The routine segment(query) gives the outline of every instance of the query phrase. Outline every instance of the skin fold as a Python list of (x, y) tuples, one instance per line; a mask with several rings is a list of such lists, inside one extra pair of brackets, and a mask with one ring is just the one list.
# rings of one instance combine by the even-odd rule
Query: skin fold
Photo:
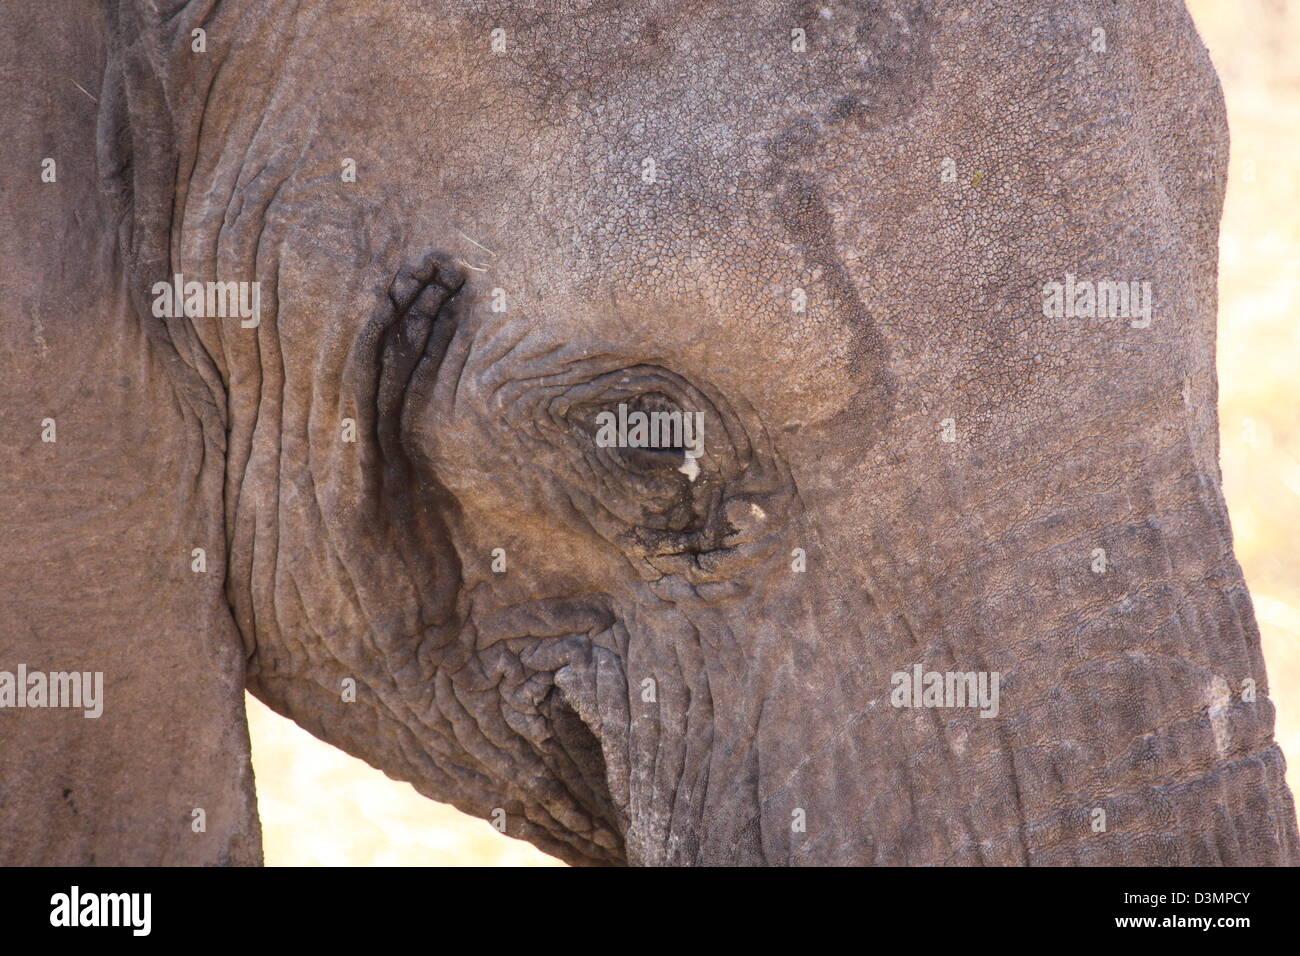
[[(0, 749), (16, 771), (0, 810), (0, 863), (259, 863), (261, 857), (242, 688), (326, 741), (573, 864), (1296, 864), (1300, 848), (1251, 601), (1234, 554), (1220, 480), (1214, 356), (1217, 248), (1229, 139), (1219, 84), (1183, 3), (1167, 0), (576, 3), (71, 1), (21, 4), (6, 47), (4, 163), (34, 183), (4, 192), (3, 515), (15, 546), (0, 559), (7, 614), (0, 664), (105, 672), (105, 715), (0, 710)], [(639, 455), (595, 443), (595, 415), (620, 404), (703, 413), (705, 450), (692, 477), (678, 452)], [(260, 282), (261, 322), (152, 315), (150, 288), (178, 273), (188, 280)], [(1043, 285), (1069, 276), (1150, 282), (1153, 319), (1044, 315)], [(1001, 675), (999, 710), (893, 707), (891, 676), (914, 667)], [(59, 159), (59, 182), (38, 184), (43, 156)], [(58, 443), (39, 442), (44, 417), (58, 419)]]

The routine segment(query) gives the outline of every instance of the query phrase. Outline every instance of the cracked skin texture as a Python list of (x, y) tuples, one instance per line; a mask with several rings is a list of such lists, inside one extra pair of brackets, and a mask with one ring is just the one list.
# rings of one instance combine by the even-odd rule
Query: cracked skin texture
[[(210, 4), (120, 5), (122, 97), (104, 100), (122, 123), (175, 163), (135, 170), (124, 264), (137, 284), (172, 275), (263, 283), (261, 327), (203, 319), (156, 322), (154, 349), (172, 348), (171, 386), (201, 409), (184, 425), (222, 449), (199, 467), (224, 486), (200, 503), (225, 531), (212, 545), (253, 693), (318, 736), (474, 815), (505, 811), (506, 831), (573, 863), (1288, 864), (1300, 849), (1250, 600), (1235, 557), (1219, 477), (1214, 352), (1216, 248), (1228, 136), (1217, 79), (1181, 2), (886, 2), (878, 4)], [(704, 413), (706, 451), (697, 477), (594, 444), (596, 410), (646, 400)], [(1149, 329), (1115, 318), (1044, 318), (1040, 288), (1065, 276), (1149, 280), (1157, 303)], [(1001, 713), (889, 707), (892, 674), (921, 662), (927, 670), (1001, 673)], [(209, 53), (189, 53), (190, 29), (207, 29)], [(1106, 30), (1107, 52), (1090, 49), (1095, 26)], [(357, 442), (340, 440), (343, 419), (357, 422)]]

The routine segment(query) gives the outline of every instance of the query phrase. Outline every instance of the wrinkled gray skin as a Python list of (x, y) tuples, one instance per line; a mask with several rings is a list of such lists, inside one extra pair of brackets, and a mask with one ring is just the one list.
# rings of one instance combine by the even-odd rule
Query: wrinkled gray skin
[[(1250, 600), (1234, 557), (1216, 456), (1216, 246), (1229, 140), (1218, 82), (1183, 5), (1169, 0), (574, 4), (161, 2), (26, 2), (3, 33), (3, 252), (4, 666), (105, 671), (105, 715), (0, 711), (6, 783), (0, 826), (2, 862), (258, 862), (260, 847), (241, 695), (246, 685), (278, 712), (426, 794), (484, 818), (503, 808), (507, 831), (573, 863), (1294, 864), (1298, 837)], [(692, 482), (673, 458), (596, 448), (594, 413), (644, 395), (705, 414), (705, 455)], [(1151, 281), (1155, 320), (1043, 318), (1041, 287), (1068, 274)], [(151, 317), (149, 286), (179, 271), (188, 279), (261, 281), (263, 322)], [(913, 666), (1003, 674), (999, 713), (890, 707), (891, 674)], [(59, 159), (58, 184), (38, 182), (43, 156)], [(38, 441), (45, 416), (58, 420), (57, 444)], [(190, 571), (192, 548), (206, 548), (208, 572)], [(491, 29), (505, 29), (506, 53), (491, 53)]]

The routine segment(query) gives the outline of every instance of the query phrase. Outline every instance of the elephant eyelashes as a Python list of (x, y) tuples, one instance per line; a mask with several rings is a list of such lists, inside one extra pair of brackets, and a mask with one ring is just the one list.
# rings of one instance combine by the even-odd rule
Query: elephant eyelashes
[[(615, 454), (629, 471), (645, 474), (679, 471), (686, 460), (687, 443), (682, 424), (682, 412), (671, 399), (659, 393), (641, 394), (623, 405), (623, 420), (630, 422), (632, 427), (625, 429), (622, 440), (614, 444)], [(605, 409), (606, 421), (618, 422), (620, 409)]]
[(719, 391), (663, 365), (646, 363), (568, 374), (564, 381), (527, 385), (508, 405), (519, 412), (516, 429), (562, 451), (566, 465), (556, 470), (572, 488), (565, 496), (571, 501), (590, 502), (583, 509), (596, 532), (637, 560), (637, 566), (661, 574), (677, 574), (701, 583), (753, 563), (773, 552), (779, 529), (791, 511), (791, 481), (751, 408), (735, 409)]
[(702, 453), (702, 413), (691, 413), (661, 390), (639, 392), (586, 409), (581, 415), (586, 421), (582, 429), (588, 454), (594, 454), (601, 470), (613, 478), (620, 477), (630, 482), (643, 494), (653, 497), (656, 492), (684, 500), (691, 498), (690, 487), (701, 471), (696, 461)]
[(659, 471), (679, 471), (685, 462), (685, 448), (681, 446), (658, 448), (636, 448), (622, 449), (620, 456), (629, 470), (644, 473), (655, 473)]

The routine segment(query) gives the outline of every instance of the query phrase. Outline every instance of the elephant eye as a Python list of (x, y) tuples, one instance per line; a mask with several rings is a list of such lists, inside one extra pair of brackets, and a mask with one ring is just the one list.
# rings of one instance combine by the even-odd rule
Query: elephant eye
[(646, 473), (652, 473), (663, 470), (680, 470), (686, 460), (684, 447), (663, 447), (661, 448), (631, 448), (622, 450), (620, 456), (629, 470)]
[(617, 466), (633, 474), (648, 477), (667, 476), (679, 471), (685, 476), (691, 474), (690, 464), (703, 450), (702, 417), (682, 408), (661, 391), (637, 394), (624, 401), (602, 406), (595, 416), (594, 442)]
[(734, 440), (741, 431), (736, 421), (727, 426), (716, 395), (710, 395), (673, 370), (660, 365), (644, 364), (622, 367), (577, 381), (544, 398), (530, 422), (545, 433), (553, 424), (560, 427), (550, 435), (570, 453), (574, 478), (580, 482), (580, 494), (592, 498), (593, 512), (613, 521), (606, 535), (638, 554), (698, 553), (715, 548), (727, 529), (720, 505), (729, 485), (745, 467)]
[(526, 385), (523, 397), (513, 397), (505, 407), (518, 410), (514, 430), (528, 441), (520, 447), (544, 447), (547, 455), (538, 465), (562, 492), (557, 504), (568, 520), (572, 509), (581, 514), (592, 530), (624, 552), (644, 575), (682, 575), (694, 582), (718, 581), (733, 571), (769, 556), (780, 541), (775, 531), (789, 511), (794, 485), (753, 409), (744, 403), (738, 408), (708, 382), (694, 381), (663, 364), (644, 361), (586, 375), (581, 367), (567, 373), (568, 379)]

